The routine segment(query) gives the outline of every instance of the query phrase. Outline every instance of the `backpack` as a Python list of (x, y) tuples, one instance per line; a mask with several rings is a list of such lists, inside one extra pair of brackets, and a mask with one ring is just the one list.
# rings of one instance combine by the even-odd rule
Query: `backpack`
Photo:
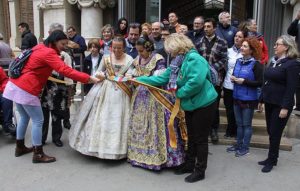
[(219, 75), (216, 69), (210, 64), (208, 64), (209, 66), (210, 75), (209, 78), (210, 82), (215, 86), (218, 85), (219, 81)]
[(22, 69), (23, 69), (33, 51), (30, 49), (26, 49), (28, 50), (24, 50), (15, 60), (10, 63), (8, 74), (9, 74), (9, 77), (13, 78), (17, 78), (21, 76)]

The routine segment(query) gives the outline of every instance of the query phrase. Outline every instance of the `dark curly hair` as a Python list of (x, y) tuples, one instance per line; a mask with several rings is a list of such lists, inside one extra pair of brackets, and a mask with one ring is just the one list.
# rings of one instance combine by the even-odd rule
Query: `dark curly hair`
[(144, 47), (145, 48), (147, 52), (151, 52), (154, 51), (154, 44), (152, 40), (150, 39), (149, 39), (148, 35), (143, 33), (143, 34), (138, 40), (136, 43), (136, 45), (140, 45)]
[(250, 48), (252, 51), (252, 55), (256, 60), (260, 61), (260, 60), (262, 56), (262, 48), (261, 44), (257, 38), (255, 37), (249, 37), (245, 38), (243, 42), (247, 42), (248, 43)]

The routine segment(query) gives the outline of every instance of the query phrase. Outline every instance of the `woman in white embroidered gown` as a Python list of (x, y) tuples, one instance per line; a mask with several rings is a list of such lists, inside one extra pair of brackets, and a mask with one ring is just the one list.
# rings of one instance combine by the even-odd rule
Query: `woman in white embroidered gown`
[[(103, 82), (94, 86), (87, 95), (80, 108), (72, 124), (69, 136), (69, 143), (71, 147), (83, 154), (93, 156), (104, 159), (112, 159), (116, 160), (126, 158), (127, 154), (127, 140), (128, 126), (130, 115), (130, 107), (131, 91), (127, 84), (110, 81), (106, 78)], [(132, 71), (132, 63), (133, 59), (128, 55), (124, 53), (125, 47), (125, 42), (124, 38), (120, 36), (116, 36), (113, 40), (112, 45), (112, 53), (103, 57), (96, 74), (100, 78), (115, 76), (125, 76), (126, 72)]]

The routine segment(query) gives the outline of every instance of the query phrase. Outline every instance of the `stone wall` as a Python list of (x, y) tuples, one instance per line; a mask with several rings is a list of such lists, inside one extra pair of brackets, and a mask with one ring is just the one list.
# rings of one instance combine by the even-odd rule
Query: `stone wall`
[(33, 33), (34, 33), (34, 27), (33, 10), (33, 0), (20, 0), (20, 20), (21, 22), (25, 22), (28, 23), (30, 28)]

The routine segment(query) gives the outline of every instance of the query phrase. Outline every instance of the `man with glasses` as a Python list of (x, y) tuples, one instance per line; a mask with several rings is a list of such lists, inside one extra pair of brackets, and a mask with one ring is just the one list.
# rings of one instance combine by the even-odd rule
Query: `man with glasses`
[(234, 37), (238, 29), (231, 25), (231, 16), (228, 12), (224, 11), (219, 14), (219, 24), (216, 30), (216, 35), (221, 38), (225, 40), (226, 40), (227, 44), (228, 44), (228, 48), (231, 48), (234, 44)]
[(159, 49), (155, 52), (163, 56), (166, 62), (167, 62), (167, 67), (169, 64), (169, 57), (170, 57), (167, 53), (164, 48), (164, 42), (166, 38), (170, 35), (170, 32), (168, 27), (163, 27), (161, 30), (161, 40), (163, 44), (162, 43), (162, 48)]
[(129, 26), (128, 38), (127, 36), (126, 41), (126, 53), (132, 57), (134, 60), (137, 57), (138, 53), (135, 46), (136, 46), (136, 43), (140, 36), (141, 32), (141, 27), (139, 23), (131, 23)]
[[(79, 46), (79, 48), (73, 49), (73, 53), (77, 54), (77, 53), (82, 55), (82, 59), (83, 61), (85, 57), (84, 53), (87, 49), (86, 43), (84, 38), (78, 34), (77, 34), (76, 30), (74, 26), (69, 26), (67, 29), (67, 33), (69, 40), (70, 40), (78, 44)], [(74, 59), (76, 67), (74, 67), (78, 70), (79, 70), (80, 64), (80, 57), (75, 57)]]
[(200, 40), (204, 35), (204, 28), (203, 30), (204, 24), (204, 18), (202, 16), (198, 16), (194, 18), (193, 26), (193, 30), (192, 31), (188, 31), (188, 33), (186, 35), (191, 39), (194, 44)]

